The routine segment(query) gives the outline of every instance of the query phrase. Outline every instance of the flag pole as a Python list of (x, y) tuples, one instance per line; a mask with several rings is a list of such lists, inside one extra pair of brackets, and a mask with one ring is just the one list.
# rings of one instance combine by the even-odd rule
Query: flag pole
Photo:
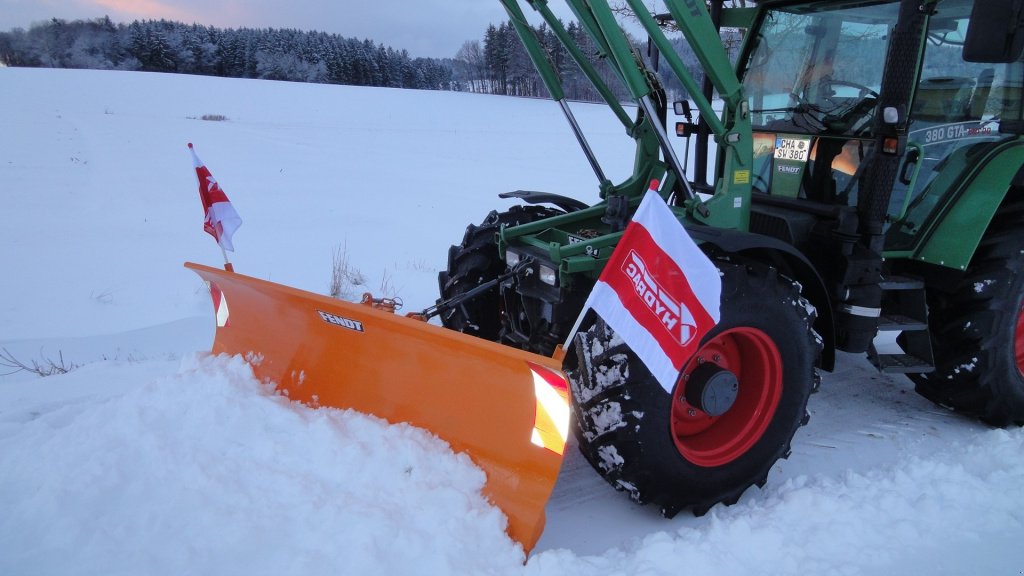
[(229, 261), (228, 256), (224, 247), (218, 242), (218, 246), (220, 247), (225, 262), (224, 267), (225, 271), (234, 272), (233, 266), (231, 262)]

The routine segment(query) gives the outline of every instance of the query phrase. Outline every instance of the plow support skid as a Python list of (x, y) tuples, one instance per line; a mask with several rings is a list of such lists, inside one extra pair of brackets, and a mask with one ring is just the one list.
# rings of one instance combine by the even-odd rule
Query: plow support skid
[(350, 408), (396, 423), (405, 422), (425, 429), (449, 443), (455, 452), (465, 452), (488, 476), (484, 494), (508, 516), (508, 534), (530, 552), (544, 528), (544, 508), (560, 470), (569, 415), (566, 383), (556, 360), (511, 348), (395, 314), (202, 265), (185, 264), (210, 284), (218, 323), (212, 353), (243, 354), (259, 379), (272, 381), (288, 398), (316, 407)]

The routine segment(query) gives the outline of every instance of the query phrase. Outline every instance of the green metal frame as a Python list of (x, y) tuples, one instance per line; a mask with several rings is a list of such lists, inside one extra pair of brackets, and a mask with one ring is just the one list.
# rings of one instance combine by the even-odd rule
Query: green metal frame
[[(552, 98), (561, 105), (597, 175), (600, 197), (625, 196), (632, 211), (655, 179), (662, 181), (661, 193), (667, 201), (674, 192), (682, 198), (675, 210), (682, 221), (688, 219), (721, 228), (747, 230), (751, 187), (752, 151), (750, 122), (743, 90), (704, 3), (691, 0), (667, 0), (667, 7), (696, 52), (713, 85), (726, 104), (721, 119), (641, 0), (627, 0), (629, 7), (662, 54), (669, 68), (686, 88), (719, 147), (726, 179), (720, 180), (712, 196), (698, 195), (691, 189), (688, 178), (656, 113), (655, 98), (661, 97), (661, 87), (643, 63), (620, 26), (607, 0), (565, 0), (581, 25), (610, 66), (640, 111), (634, 121), (548, 6), (547, 0), (499, 0)], [(529, 24), (523, 9), (524, 4), (535, 10), (567, 50), (636, 143), (633, 174), (617, 185), (609, 182), (571, 114), (559, 76)], [(601, 221), (606, 204), (602, 202), (588, 209), (537, 223), (503, 229), (498, 236), (502, 255), (509, 244), (527, 245), (545, 251), (553, 261), (561, 263), (562, 281), (571, 281), (572, 274), (585, 273), (597, 275), (620, 236)], [(595, 238), (569, 238), (562, 230), (583, 227), (603, 232)], [(753, 12), (743, 11), (743, 17), (749, 20)]]

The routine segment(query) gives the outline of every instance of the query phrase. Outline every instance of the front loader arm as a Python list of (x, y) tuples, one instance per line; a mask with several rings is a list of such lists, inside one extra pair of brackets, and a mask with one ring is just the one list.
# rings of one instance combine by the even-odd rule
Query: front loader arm
[[(752, 141), (746, 99), (715, 26), (703, 3), (692, 0), (665, 0), (671, 15), (679, 25), (725, 105), (724, 119), (720, 119), (655, 19), (640, 0), (627, 0), (628, 5), (687, 91), (710, 128), (720, 148), (727, 151), (724, 164), (726, 177), (721, 180), (714, 197), (706, 202), (697, 197), (686, 176), (686, 171), (660, 121), (659, 105), (652, 97), (660, 90), (654, 73), (648, 70), (618, 22), (607, 0), (566, 0), (567, 4), (610, 64), (634, 101), (643, 111), (647, 121), (634, 124), (627, 121), (621, 106), (546, 4), (548, 0), (523, 0), (537, 11), (627, 128), (628, 133), (637, 141), (637, 157), (632, 178), (619, 186), (611, 187), (569, 111), (565, 112), (602, 184), (602, 197), (613, 195), (640, 196), (646, 191), (649, 178), (662, 158), (684, 191), (689, 212), (698, 220), (724, 227), (746, 229), (746, 208), (749, 204), (752, 158)], [(519, 0), (500, 0), (511, 18), (514, 27), (552, 96), (567, 110), (560, 79), (526, 21)], [(672, 190), (667, 186), (664, 193), (668, 195)]]

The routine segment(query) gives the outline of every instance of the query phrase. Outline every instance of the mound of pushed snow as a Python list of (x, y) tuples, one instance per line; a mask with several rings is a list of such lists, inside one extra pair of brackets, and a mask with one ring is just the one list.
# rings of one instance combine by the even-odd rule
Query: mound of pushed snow
[[(485, 477), (464, 455), (454, 455), (446, 444), (418, 429), (336, 409), (311, 409), (276, 395), (271, 387), (258, 383), (240, 358), (193, 356), (184, 359), (177, 374), (140, 385), (121, 395), (25, 408), (24, 422), (0, 437), (0, 574), (13, 574), (175, 574), (478, 573), (523, 563), (522, 550), (504, 535), (505, 517), (479, 494)], [(33, 386), (59, 385), (59, 378), (31, 382)]]

